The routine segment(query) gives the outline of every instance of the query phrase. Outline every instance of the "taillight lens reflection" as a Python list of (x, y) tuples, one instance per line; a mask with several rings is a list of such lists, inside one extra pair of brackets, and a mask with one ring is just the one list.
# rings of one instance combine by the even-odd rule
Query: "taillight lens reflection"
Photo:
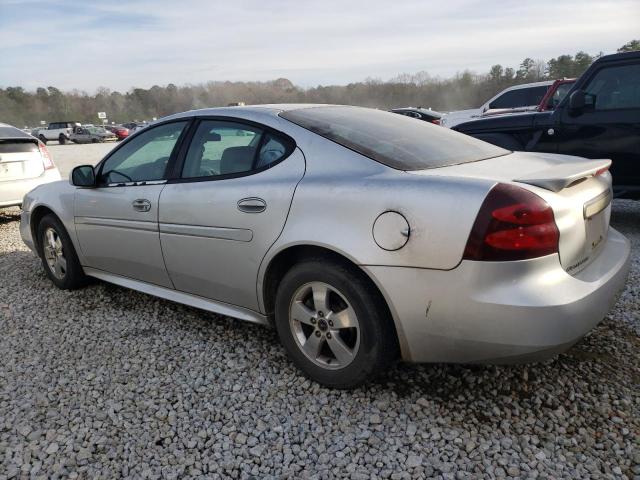
[(478, 214), (467, 243), (464, 255), (464, 259), (487, 261), (512, 261), (539, 257), (558, 252), (559, 233), (551, 207), (542, 198), (527, 190), (512, 185), (498, 184), (490, 192), (484, 201)]

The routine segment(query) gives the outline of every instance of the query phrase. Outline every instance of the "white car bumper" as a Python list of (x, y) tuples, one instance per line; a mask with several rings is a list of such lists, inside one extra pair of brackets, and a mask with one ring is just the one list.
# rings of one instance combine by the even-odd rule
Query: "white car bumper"
[(60, 171), (56, 168), (45, 170), (43, 174), (37, 177), (28, 179), (8, 181), (0, 182), (0, 208), (22, 205), (24, 195), (39, 185), (61, 180)]

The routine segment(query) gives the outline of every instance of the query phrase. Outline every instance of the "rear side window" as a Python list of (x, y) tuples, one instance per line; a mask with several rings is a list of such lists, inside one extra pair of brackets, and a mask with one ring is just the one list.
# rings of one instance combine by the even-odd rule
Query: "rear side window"
[(281, 117), (324, 137), (392, 168), (403, 170), (420, 170), (464, 163), (505, 155), (508, 151), (466, 135), (426, 122), (419, 122), (403, 115), (373, 109), (345, 106), (324, 106), (291, 110), (280, 113)]
[(269, 132), (257, 127), (240, 123), (215, 120), (204, 120), (199, 125), (193, 137), (183, 167), (182, 178), (214, 177), (247, 173), (267, 168), (280, 161), (292, 151), (293, 145), (282, 136)]

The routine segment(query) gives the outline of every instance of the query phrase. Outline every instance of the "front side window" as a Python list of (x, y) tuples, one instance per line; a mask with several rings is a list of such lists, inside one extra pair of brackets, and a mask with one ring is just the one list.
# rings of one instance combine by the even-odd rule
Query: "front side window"
[(636, 64), (634, 65), (627, 65), (607, 67), (599, 70), (591, 80), (585, 89), (587, 103), (593, 106), (594, 110), (607, 110), (633, 108), (640, 108), (640, 65)]
[(99, 181), (102, 184), (151, 181), (164, 179), (169, 160), (181, 134), (188, 122), (182, 121), (165, 124), (152, 128), (133, 138), (116, 151), (102, 164)]
[(368, 108), (341, 106), (323, 106), (295, 109), (280, 113), (281, 117), (332, 141), (392, 168), (403, 170), (420, 170), (476, 161), (508, 154), (508, 151), (466, 135), (426, 122), (419, 122), (406, 116)]
[(199, 125), (195, 133), (186, 156), (182, 174), (182, 178), (212, 177), (244, 173), (272, 166), (287, 155), (290, 150), (290, 146), (286, 140), (278, 135), (266, 132), (259, 128), (239, 123), (215, 120), (204, 120)]

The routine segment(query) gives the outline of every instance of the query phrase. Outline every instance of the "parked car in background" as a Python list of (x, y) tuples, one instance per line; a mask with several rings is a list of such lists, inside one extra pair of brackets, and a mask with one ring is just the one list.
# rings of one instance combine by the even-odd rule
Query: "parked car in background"
[(65, 144), (69, 139), (74, 127), (81, 124), (78, 122), (65, 121), (67, 122), (55, 122), (49, 123), (48, 128), (40, 130), (38, 133), (38, 138), (45, 144), (51, 140), (57, 140), (61, 144)]
[(311, 378), (331, 387), (352, 387), (383, 371), (397, 356), (412, 362), (502, 362), (546, 359), (568, 348), (601, 321), (624, 284), (629, 266), (630, 242), (610, 227), (610, 161), (529, 153), (515, 153), (432, 124), (388, 112), (358, 107), (292, 104), (208, 109), (169, 116), (122, 142), (98, 164), (75, 167), (70, 183), (60, 182), (37, 189), (25, 197), (20, 229), (24, 242), (41, 257), (45, 273), (59, 289), (80, 288), (88, 276), (214, 312), (264, 324), (273, 322), (292, 361)]
[(115, 134), (117, 138), (117, 140), (122, 140), (128, 137), (129, 133), (128, 129), (122, 126), (116, 125), (105, 125), (104, 128), (109, 131)]
[(75, 143), (101, 143), (107, 141), (116, 141), (117, 139), (115, 134), (100, 127), (83, 125), (81, 126), (74, 127), (73, 131), (70, 136), (70, 140)]
[(40, 131), (44, 130), (48, 127), (44, 127), (40, 126), (42, 127), (36, 127), (32, 128), (30, 132), (27, 132), (31, 135), (37, 138), (39, 138), (39, 135)]
[(137, 132), (146, 128), (151, 124), (148, 123), (137, 123), (133, 128), (129, 129), (129, 134), (132, 134)]
[(442, 114), (439, 112), (433, 110), (420, 107), (406, 107), (402, 108), (396, 108), (391, 110), (391, 112), (404, 115), (409, 117), (414, 118), (421, 120), (426, 121), (439, 125)]
[(505, 115), (479, 119), (458, 125), (453, 129), (510, 150), (558, 153), (593, 158), (612, 158), (613, 189), (616, 196), (640, 199), (640, 52), (628, 52), (600, 57), (576, 82), (554, 110)]
[(53, 162), (45, 145), (33, 136), (7, 124), (0, 123), (0, 207), (18, 206), (22, 205), (24, 195), (36, 186), (60, 180), (60, 174)]
[(501, 113), (523, 111), (536, 109), (554, 81), (543, 81), (533, 83), (517, 85), (507, 88), (490, 99), (478, 108), (450, 112), (443, 114), (440, 125), (451, 128), (458, 124), (477, 118), (499, 112)]

